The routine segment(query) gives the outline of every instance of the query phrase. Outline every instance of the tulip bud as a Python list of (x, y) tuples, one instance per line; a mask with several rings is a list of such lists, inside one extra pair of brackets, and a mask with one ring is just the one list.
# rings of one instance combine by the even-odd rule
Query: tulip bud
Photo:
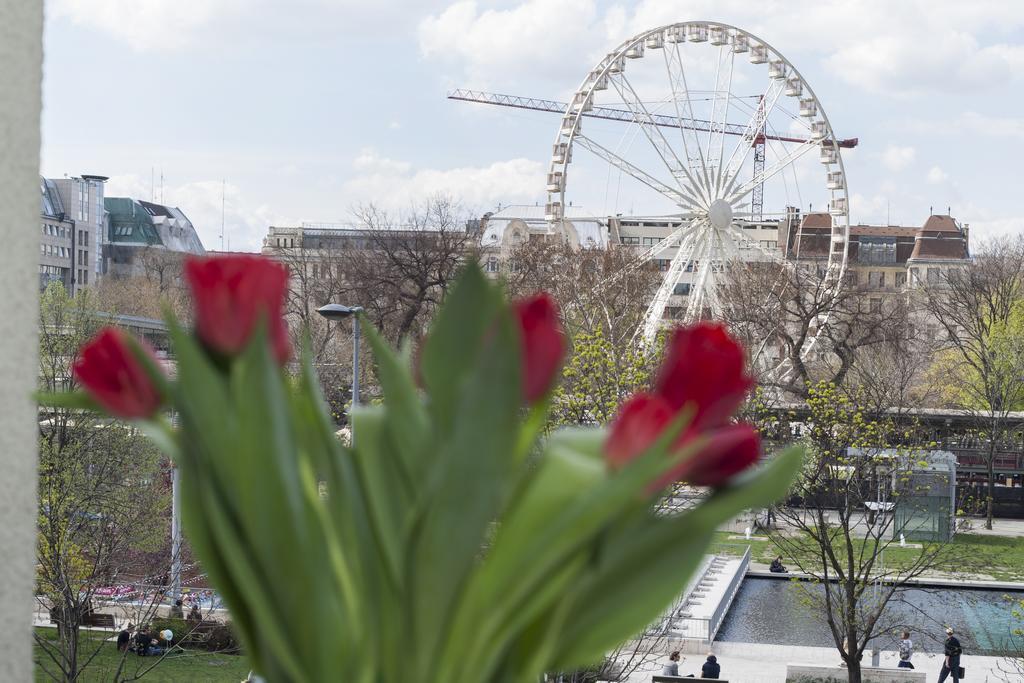
[(528, 403), (535, 402), (547, 393), (556, 380), (566, 349), (566, 342), (560, 323), (557, 305), (553, 298), (547, 293), (540, 293), (529, 298), (513, 302), (513, 311), (520, 328), (522, 356), (522, 383), (524, 400)]
[(275, 358), (281, 365), (287, 361), (291, 352), (287, 326), (283, 318), (288, 281), (287, 267), (266, 258), (253, 255), (233, 255), (220, 257), (191, 258), (186, 261), (185, 274), (194, 298), (195, 324), (197, 334), (207, 347), (218, 353), (229, 356), (239, 354), (248, 343), (260, 319), (265, 319)]
[[(117, 328), (105, 327), (81, 349), (73, 367), (73, 375), (91, 397), (111, 415), (125, 419), (150, 418), (159, 408), (162, 402), (160, 392), (131, 347), (126, 333)], [(157, 367), (157, 361), (150, 347), (141, 341), (137, 344), (151, 357), (153, 365)]]

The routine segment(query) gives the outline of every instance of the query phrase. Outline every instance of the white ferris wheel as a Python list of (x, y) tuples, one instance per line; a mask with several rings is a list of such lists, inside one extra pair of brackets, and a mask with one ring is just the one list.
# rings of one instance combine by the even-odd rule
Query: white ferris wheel
[(588, 73), (563, 112), (548, 173), (545, 216), (552, 230), (560, 231), (573, 216), (566, 210), (575, 196), (593, 200), (593, 186), (605, 184), (605, 192), (629, 218), (662, 225), (664, 236), (640, 252), (640, 261), (656, 260), (665, 278), (650, 303), (639, 335), (649, 342), (661, 327), (669, 301), (684, 300), (676, 317), (686, 321), (723, 315), (719, 289), (727, 277), (739, 277), (756, 262), (778, 264), (782, 273), (800, 267), (799, 239), (780, 229), (774, 241), (762, 239), (757, 231), (794, 215), (793, 207), (819, 206), (827, 215), (818, 217), (817, 249), (806, 257), (826, 291), (841, 287), (849, 243), (848, 191), (840, 148), (855, 146), (856, 140), (838, 140), (816, 95), (792, 63), (765, 41), (739, 28), (715, 22), (697, 21), (666, 25), (637, 34), (620, 44)]

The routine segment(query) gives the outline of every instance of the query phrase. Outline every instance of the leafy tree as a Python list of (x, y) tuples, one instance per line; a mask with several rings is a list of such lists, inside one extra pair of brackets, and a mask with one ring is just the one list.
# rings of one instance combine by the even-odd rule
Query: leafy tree
[[(68, 408), (44, 408), (39, 413), (39, 450), (40, 454), (37, 559), (37, 594), (41, 613), (49, 613), (57, 623), (58, 639), (35, 638), (45, 656), (37, 665), (54, 680), (75, 681), (99, 651), (80, 652), (79, 629), (92, 613), (97, 588), (115, 584), (126, 570), (147, 573), (151, 566), (137, 559), (165, 547), (169, 496), (156, 449), (135, 428)], [(60, 283), (52, 283), (41, 297), (39, 372), (41, 389), (49, 392), (75, 386), (71, 368), (79, 347), (97, 330), (101, 321), (88, 290), (71, 299)]]
[(994, 466), (999, 447), (1008, 437), (1007, 414), (1024, 403), (1024, 344), (1020, 334), (1024, 329), (1020, 304), (1024, 296), (1024, 236), (1013, 239), (998, 239), (983, 243), (968, 266), (947, 270), (940, 280), (925, 289), (923, 302), (929, 313), (941, 326), (944, 332), (942, 342), (946, 353), (942, 364), (951, 371), (954, 381), (946, 383), (954, 406), (969, 411), (975, 416), (979, 432), (987, 443), (985, 457), (987, 468), (986, 528), (992, 529), (995, 477)]
[[(923, 451), (894, 447), (908, 437), (890, 418), (874, 418), (857, 392), (845, 392), (826, 382), (809, 387), (807, 402), (810, 414), (805, 426), (808, 449), (801, 474), (791, 490), (789, 504), (776, 509), (781, 528), (769, 530), (770, 538), (794, 567), (814, 580), (795, 585), (814, 613), (821, 614), (848, 669), (849, 683), (861, 682), (861, 658), (873, 641), (898, 627), (885, 607), (899, 597), (909, 581), (934, 568), (977, 566), (978, 558), (962, 558), (955, 545), (943, 541), (923, 542), (918, 549), (901, 548), (898, 559), (885, 563), (885, 552), (904, 535), (910, 536), (921, 523), (915, 495), (926, 483), (916, 472), (929, 465), (928, 457)], [(886, 510), (894, 504), (902, 513)]]
[(552, 419), (555, 424), (607, 424), (612, 420), (619, 406), (631, 395), (649, 383), (653, 360), (634, 345), (617, 346), (607, 339), (601, 329), (597, 328), (593, 333), (578, 333), (573, 339), (572, 351), (563, 369), (562, 378), (554, 393)]

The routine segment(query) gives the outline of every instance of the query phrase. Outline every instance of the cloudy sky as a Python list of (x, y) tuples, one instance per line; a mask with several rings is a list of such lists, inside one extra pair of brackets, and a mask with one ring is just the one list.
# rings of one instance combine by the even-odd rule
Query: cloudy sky
[(630, 35), (661, 24), (694, 19), (718, 20), (742, 27), (771, 43), (797, 66), (820, 98), (839, 137), (859, 137), (861, 146), (845, 155), (854, 221), (920, 224), (933, 206), (971, 224), (975, 236), (1024, 230), (1019, 168), (1024, 151), (1024, 2), (1001, 0), (647, 0), (631, 3), (590, 0), (374, 0), (47, 0), (42, 166), (45, 175), (97, 173), (111, 176), (107, 194), (149, 198), (162, 173), (164, 201), (180, 206), (194, 221), (206, 246), (219, 249), (223, 180), (227, 234), (232, 249), (256, 249), (269, 224), (347, 220), (358, 203), (375, 202), (397, 210), (433, 193), (450, 192), (475, 212), (500, 204), (543, 202), (546, 165), (558, 123), (555, 115), (455, 103), (444, 96), (454, 86), (564, 100), (603, 54)]

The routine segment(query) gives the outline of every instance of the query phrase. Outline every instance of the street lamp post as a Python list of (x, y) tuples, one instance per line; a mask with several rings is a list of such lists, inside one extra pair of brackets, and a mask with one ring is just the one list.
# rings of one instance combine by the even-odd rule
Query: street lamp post
[[(353, 317), (353, 368), (352, 391), (352, 405), (353, 409), (359, 402), (359, 358), (360, 336), (358, 316), (364, 309), (358, 306), (353, 307), (331, 303), (321, 307), (316, 311), (327, 320), (338, 321)], [(354, 445), (354, 424), (352, 423), (350, 410), (349, 428), (350, 432), (350, 444)]]

